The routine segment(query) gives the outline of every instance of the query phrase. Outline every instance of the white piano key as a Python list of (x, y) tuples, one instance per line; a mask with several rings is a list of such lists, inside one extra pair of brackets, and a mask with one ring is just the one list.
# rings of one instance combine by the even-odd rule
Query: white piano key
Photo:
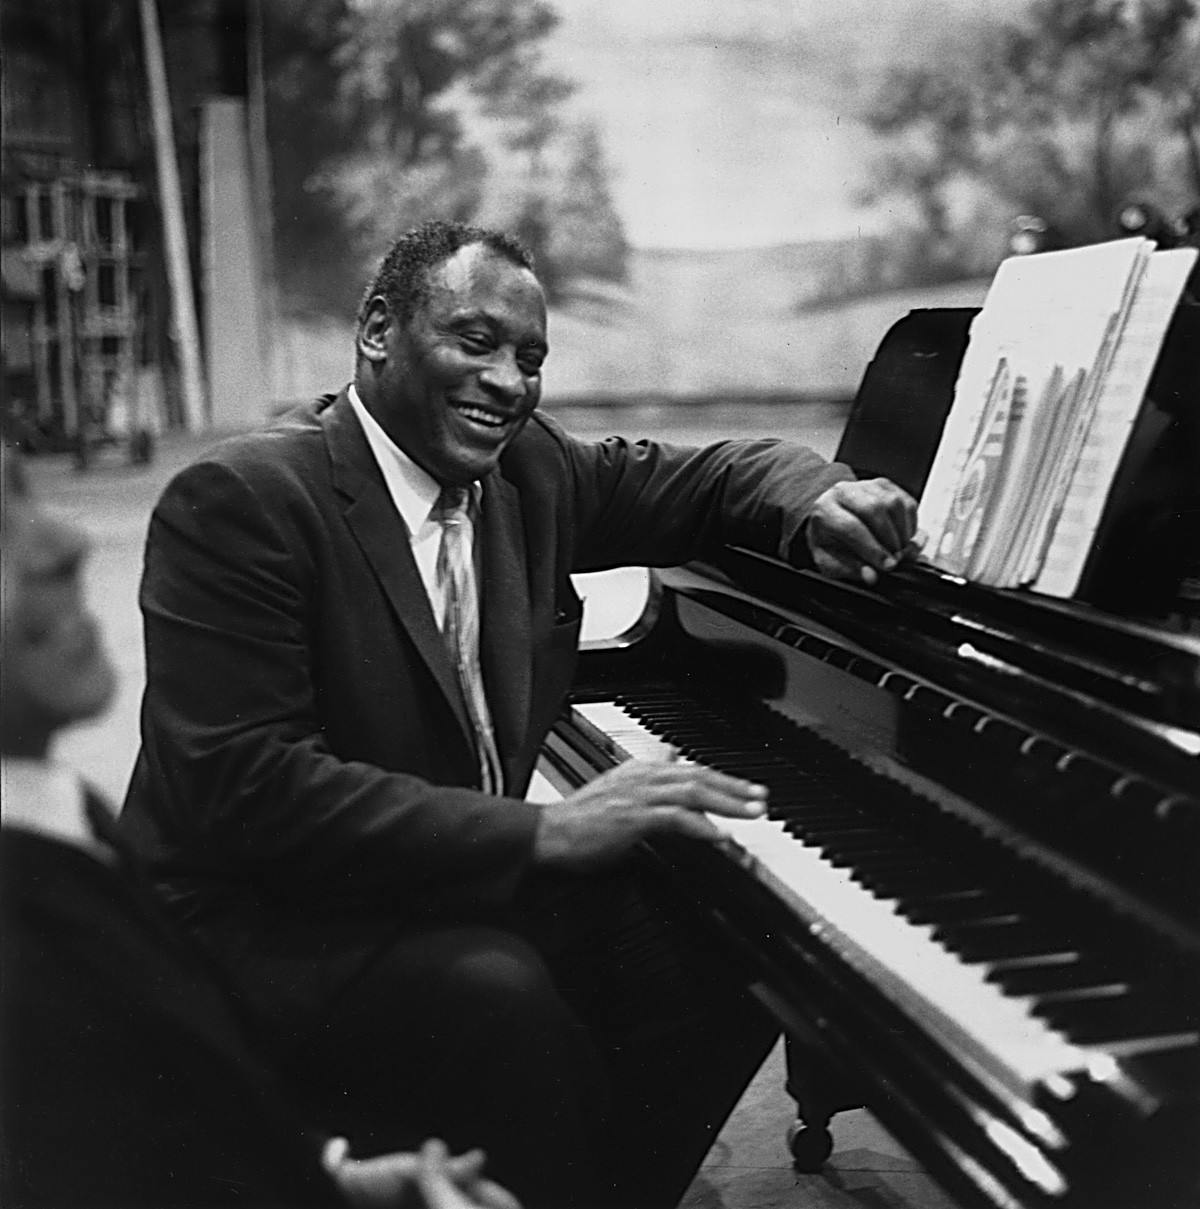
[(579, 704), (573, 707), (573, 712), (584, 719), (620, 747), (624, 754), (633, 759), (661, 762), (675, 760), (679, 754), (678, 749), (640, 724), (615, 703), (600, 701)]

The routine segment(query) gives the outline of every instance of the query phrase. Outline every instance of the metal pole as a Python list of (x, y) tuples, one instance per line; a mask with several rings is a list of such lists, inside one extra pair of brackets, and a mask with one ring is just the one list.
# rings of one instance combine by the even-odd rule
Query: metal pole
[(259, 257), (260, 299), (262, 357), (269, 388), (273, 388), (274, 348), (277, 335), (278, 313), (275, 270), (272, 174), (266, 112), (266, 80), (264, 56), (264, 20), (262, 0), (250, 0), (247, 25), (247, 93), (248, 139), (254, 210), (257, 220), (257, 240)]
[(168, 274), (180, 360), (185, 425), (190, 431), (207, 425), (209, 419), (201, 366), (198, 330), (178, 168), (156, 0), (140, 0), (140, 12), (152, 117), (158, 185), (163, 221)]

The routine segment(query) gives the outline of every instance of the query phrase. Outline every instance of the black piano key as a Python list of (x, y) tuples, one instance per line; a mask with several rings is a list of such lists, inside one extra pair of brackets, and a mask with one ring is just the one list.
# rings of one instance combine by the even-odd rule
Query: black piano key
[(680, 741), (671, 735), (671, 739), (690, 758), (698, 762), (715, 767), (722, 765), (734, 770), (756, 765), (774, 767), (778, 772), (796, 776), (795, 769), (776, 757), (774, 763), (767, 763), (773, 759), (770, 753), (749, 751), (743, 746), (728, 745), (718, 746), (710, 742), (702, 743), (685, 738)]
[(875, 892), (898, 900), (919, 899), (931, 895), (970, 891), (981, 888), (978, 880), (944, 867), (932, 866), (925, 857), (881, 856), (877, 858), (868, 857), (857, 862), (852, 874), (852, 878)]
[(818, 786), (810, 787), (793, 787), (790, 793), (781, 793), (775, 805), (778, 817), (782, 819), (806, 819), (814, 823), (824, 820), (834, 823), (843, 822), (850, 823), (862, 817), (845, 799)]
[(978, 888), (961, 879), (944, 876), (918, 875), (910, 872), (899, 889), (896, 876), (870, 874), (854, 876), (856, 880), (875, 897), (883, 901), (895, 903), (898, 910), (902, 910), (906, 901), (905, 891), (919, 897), (932, 891), (945, 892), (960, 892)]
[(656, 722), (679, 723), (685, 716), (680, 709), (673, 706), (663, 705), (647, 705), (628, 701), (618, 703), (629, 715), (646, 723)]
[(960, 939), (969, 940), (975, 938), (983, 940), (998, 937), (1000, 933), (1007, 931), (1024, 931), (1034, 940), (1051, 934), (1060, 939), (1064, 939), (1060, 929), (1034, 923), (1030, 917), (1019, 910), (1008, 910), (992, 915), (985, 915), (978, 919), (961, 922), (948, 922), (935, 927), (932, 934), (936, 940), (954, 942)]
[(938, 942), (969, 965), (986, 965), (993, 961), (1044, 953), (1060, 953), (1071, 947), (1071, 941), (1048, 931), (1031, 920), (1026, 920), (1020, 924), (945, 932), (938, 938)]
[(996, 983), (1011, 996), (1032, 996), (1107, 984), (1117, 976), (1117, 970), (1112, 964), (1083, 955), (1076, 950), (1071, 950), (1070, 954), (1075, 960), (1011, 967), (1001, 965), (987, 973), (986, 979)]
[(1035, 993), (1032, 997), (1035, 1001), (1031, 1009), (1036, 1014), (1044, 1014), (1047, 1009), (1052, 1009), (1054, 1005), (1068, 1005), (1113, 999), (1130, 994), (1139, 989), (1129, 981), (1114, 977), (1105, 980), (1101, 979), (1085, 985), (1070, 987)]
[(947, 926), (957, 924), (967, 924), (1013, 912), (1017, 909), (1011, 899), (1004, 899), (986, 891), (973, 894), (921, 899), (905, 902), (904, 913), (912, 923)]
[(882, 836), (887, 834), (887, 829), (867, 823), (861, 816), (849, 816), (844, 821), (832, 823), (814, 820), (801, 813), (795, 816), (794, 823), (812, 843), (821, 846), (835, 847), (842, 844), (852, 847), (856, 844), (868, 848), (877, 844)]
[(899, 842), (891, 844), (886, 836), (877, 836), (844, 843), (826, 842), (819, 845), (831, 864), (837, 867), (844, 867), (854, 871), (865, 861), (876, 861), (882, 859), (904, 858), (910, 856), (909, 849)]
[(729, 760), (720, 762), (728, 769), (746, 769), (759, 768), (768, 785), (782, 797), (798, 801), (823, 796), (830, 798), (842, 796), (838, 791), (821, 780), (807, 776), (793, 768), (764, 763), (760, 764)]
[(827, 821), (821, 821), (813, 825), (802, 817), (793, 815), (782, 820), (785, 830), (812, 847), (821, 848), (820, 836), (829, 833), (833, 826)]
[(1036, 1005), (1033, 1010), (1076, 1044), (1098, 1044), (1146, 1037), (1165, 1036), (1194, 1031), (1196, 1025), (1186, 1013), (1165, 1000), (1161, 994), (1140, 990), (1114, 998)]
[(857, 869), (860, 861), (883, 859), (905, 855), (904, 847), (890, 845), (886, 836), (871, 837), (864, 836), (840, 841), (828, 840), (813, 844), (822, 851), (826, 860), (834, 866), (853, 871)]
[(1019, 916), (967, 925), (950, 925), (934, 928), (932, 935), (937, 942), (969, 964), (987, 963), (1009, 957), (1066, 951), (1078, 947), (1070, 936), (1066, 936), (1052, 926)]
[(826, 835), (856, 830), (864, 834), (871, 834), (873, 829), (861, 827), (863, 817), (835, 801), (823, 800), (804, 805), (793, 802), (779, 810), (777, 816), (787, 829), (811, 838), (811, 842), (817, 842)]
[(900, 867), (890, 870), (887, 861), (864, 860), (861, 868), (863, 872), (884, 875), (890, 872), (900, 873), (902, 869), (913, 870), (913, 885), (897, 884), (897, 892), (921, 892), (924, 883), (928, 883), (928, 889), (939, 893), (949, 888), (965, 889), (987, 883), (983, 868), (975, 862), (950, 858), (923, 844), (914, 844), (909, 842), (907, 855)]
[(667, 738), (686, 758), (710, 767), (732, 772), (739, 770), (748, 762), (747, 753), (741, 749), (729, 747), (721, 748), (698, 744), (695, 741), (668, 733)]
[(745, 764), (739, 761), (717, 761), (710, 763), (706, 761), (706, 765), (729, 775), (740, 777), (764, 786), (772, 797), (788, 798), (801, 784), (790, 770), (766, 763), (758, 764), (753, 763)]
[(669, 739), (679, 745), (686, 743), (704, 744), (712, 742), (712, 730), (689, 726), (681, 726), (669, 721), (640, 718), (636, 719), (643, 728), (653, 734)]
[(968, 908), (972, 903), (991, 897), (992, 892), (979, 885), (973, 885), (966, 888), (945, 890), (910, 888), (904, 895), (905, 904), (916, 909), (930, 905), (942, 904), (952, 909), (957, 907)]
[(812, 845), (820, 850), (825, 860), (834, 867), (850, 870), (855, 869), (859, 856), (891, 855), (878, 839), (858, 843), (850, 842), (838, 844), (826, 842)]

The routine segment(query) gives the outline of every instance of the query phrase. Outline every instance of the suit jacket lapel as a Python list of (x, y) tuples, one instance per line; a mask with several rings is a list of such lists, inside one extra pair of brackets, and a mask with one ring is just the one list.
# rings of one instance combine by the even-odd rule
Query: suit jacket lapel
[(474, 751), (474, 734), (454, 669), (450, 664), (412, 553), (407, 528), (397, 512), (345, 390), (321, 415), (331, 460), (334, 487), (345, 499), (344, 516), (381, 584), (398, 621), (409, 636), (454, 712), (469, 750)]
[(522, 749), (529, 720), (532, 662), (531, 614), (523, 518), (517, 489), (497, 472), (484, 479), (481, 522), (475, 539), (482, 542), (481, 625), (481, 667), (498, 747), (508, 780), (513, 776), (514, 762)]

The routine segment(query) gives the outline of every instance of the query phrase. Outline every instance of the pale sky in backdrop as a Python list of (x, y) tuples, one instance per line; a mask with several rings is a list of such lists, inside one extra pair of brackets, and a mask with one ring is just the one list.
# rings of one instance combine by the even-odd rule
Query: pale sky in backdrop
[(582, 85), (574, 106), (600, 124), (612, 173), (614, 194), (630, 240), (639, 247), (746, 247), (872, 230), (882, 218), (863, 210), (854, 199), (869, 170), (870, 134), (854, 120), (851, 97), (883, 60), (939, 54), (937, 38), (977, 23), (985, 14), (1009, 14), (1029, 0), (551, 0), (563, 19), (548, 48), (550, 63)]

